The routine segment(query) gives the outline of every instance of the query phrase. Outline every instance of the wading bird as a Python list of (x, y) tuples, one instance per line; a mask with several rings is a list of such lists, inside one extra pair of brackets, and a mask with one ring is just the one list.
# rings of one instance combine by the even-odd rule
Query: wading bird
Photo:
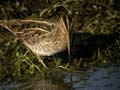
[[(12, 20), (4, 21), (0, 21), (0, 26), (3, 27), (13, 33), (14, 36), (22, 41), (25, 46), (26, 46), (34, 53), (38, 56), (51, 56), (64, 50), (68, 47), (69, 49), (69, 34), (66, 26), (62, 17), (61, 18), (57, 18), (57, 19), (52, 21), (44, 20), (43, 21), (39, 20)], [(43, 65), (45, 68), (46, 66), (43, 62), (43, 61), (39, 59), (39, 60)]]

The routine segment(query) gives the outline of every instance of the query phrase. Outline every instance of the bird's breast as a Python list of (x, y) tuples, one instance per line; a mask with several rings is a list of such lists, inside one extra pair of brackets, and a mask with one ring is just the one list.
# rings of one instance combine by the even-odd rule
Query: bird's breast
[(45, 56), (51, 56), (55, 54), (64, 50), (67, 46), (67, 42), (66, 37), (62, 36), (62, 37), (57, 38), (59, 37), (54, 38), (56, 37), (53, 38), (51, 37), (38, 40), (33, 43), (32, 44), (32, 40), (31, 42), (26, 42), (25, 40), (24, 44), (31, 50), (33, 51), (31, 52), (38, 54), (36, 55)]

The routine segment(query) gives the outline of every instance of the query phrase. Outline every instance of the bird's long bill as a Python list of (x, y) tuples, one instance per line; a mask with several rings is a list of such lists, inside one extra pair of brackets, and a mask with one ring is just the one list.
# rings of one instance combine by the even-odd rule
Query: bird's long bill
[(68, 26), (68, 30), (63, 19), (63, 17), (60, 17), (59, 21), (60, 23), (59, 22), (60, 26), (60, 27), (63, 33), (64, 32), (66, 34), (67, 44), (68, 51), (69, 61), (71, 61), (70, 48), (70, 43), (69, 32), (68, 31), (69, 27)]

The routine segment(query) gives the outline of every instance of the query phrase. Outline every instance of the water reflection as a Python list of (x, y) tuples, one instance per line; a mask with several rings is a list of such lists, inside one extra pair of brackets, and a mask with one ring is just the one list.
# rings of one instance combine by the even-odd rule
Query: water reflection
[(111, 66), (113, 67), (101, 68), (94, 68), (87, 70), (89, 71), (78, 73), (74, 72), (70, 73), (71, 72), (65, 72), (63, 73), (64, 77), (64, 82), (58, 83), (46, 80), (35, 79), (31, 79), (27, 81), (15, 82), (9, 83), (5, 83), (1, 85), (0, 86), (0, 90), (120, 90), (120, 67), (115, 67)]

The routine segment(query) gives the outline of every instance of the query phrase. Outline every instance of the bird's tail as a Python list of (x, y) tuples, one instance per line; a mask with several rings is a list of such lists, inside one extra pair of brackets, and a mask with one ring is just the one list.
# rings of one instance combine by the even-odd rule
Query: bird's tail
[(5, 29), (11, 32), (11, 33), (15, 33), (7, 26), (6, 22), (8, 21), (0, 21), (0, 27)]

